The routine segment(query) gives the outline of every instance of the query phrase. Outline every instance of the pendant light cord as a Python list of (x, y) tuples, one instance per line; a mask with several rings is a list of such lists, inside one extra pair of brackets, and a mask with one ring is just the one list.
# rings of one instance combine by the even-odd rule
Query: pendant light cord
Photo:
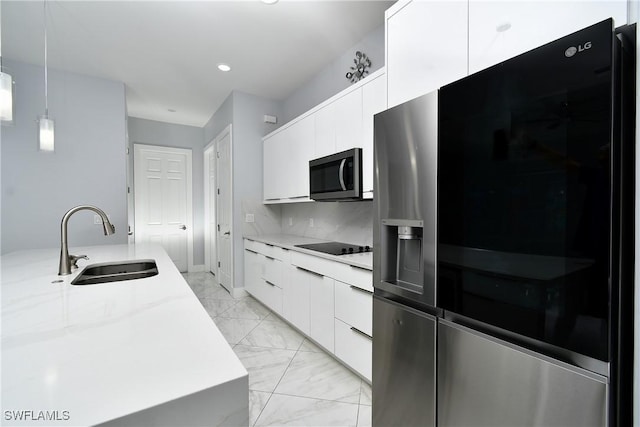
[(47, 0), (44, 0), (44, 60), (44, 68), (45, 100), (45, 115), (48, 119), (48, 77), (47, 54)]

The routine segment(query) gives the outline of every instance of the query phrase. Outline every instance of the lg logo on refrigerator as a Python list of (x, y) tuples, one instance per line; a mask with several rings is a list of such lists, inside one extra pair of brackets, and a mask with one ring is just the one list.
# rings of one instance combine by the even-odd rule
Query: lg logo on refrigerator
[(587, 42), (582, 45), (578, 45), (577, 47), (573, 46), (567, 48), (565, 52), (565, 56), (568, 58), (572, 57), (577, 53), (579, 53), (589, 49), (592, 47), (591, 41)]

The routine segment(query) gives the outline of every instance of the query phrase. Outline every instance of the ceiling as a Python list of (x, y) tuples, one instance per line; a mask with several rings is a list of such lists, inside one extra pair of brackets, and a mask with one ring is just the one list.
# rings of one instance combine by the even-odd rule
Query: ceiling
[[(126, 89), (128, 114), (133, 117), (203, 127), (233, 89), (272, 99), (284, 100), (318, 72), (384, 22), (384, 12), (393, 1), (307, 1), (283, 0), (271, 6), (257, 0), (211, 1), (68, 1), (48, 0), (47, 5), (48, 67), (124, 82)], [(2, 57), (28, 63), (42, 65), (44, 56), (44, 2), (1, 0), (2, 32)], [(233, 70), (225, 74), (217, 69), (218, 63), (228, 63)]]

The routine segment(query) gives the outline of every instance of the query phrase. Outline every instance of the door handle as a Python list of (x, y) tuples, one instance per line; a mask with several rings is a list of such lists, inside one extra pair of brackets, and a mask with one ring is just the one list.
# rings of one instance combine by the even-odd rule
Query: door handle
[(230, 235), (230, 231), (228, 231), (223, 234), (225, 235)]
[(342, 159), (339, 169), (339, 179), (342, 190), (345, 191), (347, 190), (344, 180), (344, 168), (346, 161), (346, 159)]
[(179, 228), (183, 230), (186, 230), (187, 229), (186, 225), (181, 225)]

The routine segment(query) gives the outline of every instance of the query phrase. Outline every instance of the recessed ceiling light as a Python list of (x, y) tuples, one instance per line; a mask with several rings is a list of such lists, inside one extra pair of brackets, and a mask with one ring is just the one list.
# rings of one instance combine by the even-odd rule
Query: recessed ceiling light
[(227, 72), (231, 70), (231, 67), (229, 65), (225, 64), (220, 64), (217, 66), (220, 71)]
[(280, 0), (260, 0), (265, 4), (271, 5), (276, 3)]

